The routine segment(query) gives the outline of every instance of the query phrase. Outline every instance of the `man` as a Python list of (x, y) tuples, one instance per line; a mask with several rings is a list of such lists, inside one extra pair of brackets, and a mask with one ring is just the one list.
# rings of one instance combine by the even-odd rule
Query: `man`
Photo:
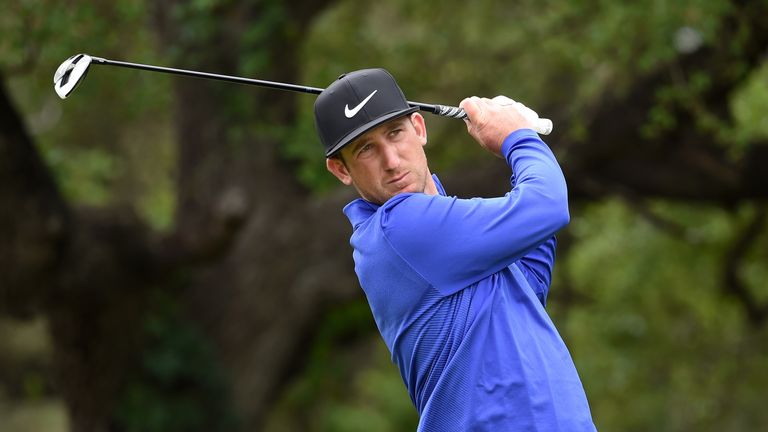
[(460, 102), (468, 115), (467, 127), (470, 135), (488, 151), (505, 159), (514, 172), (511, 191), (503, 197), (488, 199), (463, 199), (447, 196), (436, 176), (431, 175), (423, 148), (428, 139), (424, 118), (409, 106), (394, 78), (382, 69), (367, 69), (343, 75), (318, 96), (315, 106), (316, 127), (326, 152), (328, 170), (345, 184), (355, 186), (361, 197), (343, 208), (352, 225), (355, 269), (379, 329), (420, 416), (419, 431), (595, 431), (587, 401), (571, 357), (544, 308), (550, 282), (555, 249), (554, 234), (569, 222), (566, 183), (553, 154), (532, 129), (532, 123), (519, 112), (525, 107), (501, 104), (512, 100), (502, 97), (492, 100), (473, 97)]

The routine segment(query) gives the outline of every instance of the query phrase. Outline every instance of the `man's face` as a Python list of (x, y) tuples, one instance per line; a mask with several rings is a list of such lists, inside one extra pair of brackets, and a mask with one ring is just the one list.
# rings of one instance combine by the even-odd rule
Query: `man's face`
[(346, 185), (354, 185), (363, 198), (373, 203), (382, 204), (390, 198), (398, 194), (408, 192), (420, 192), (433, 194), (437, 192), (429, 171), (423, 147), (427, 141), (426, 129), (423, 117), (418, 112), (410, 115), (389, 121), (371, 130), (343, 148), (340, 153), (343, 161), (337, 158), (327, 159), (327, 169)]

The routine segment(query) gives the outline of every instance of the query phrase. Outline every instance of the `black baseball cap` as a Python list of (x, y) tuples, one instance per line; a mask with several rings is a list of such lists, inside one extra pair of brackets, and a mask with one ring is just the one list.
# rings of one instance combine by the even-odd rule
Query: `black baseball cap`
[(420, 109), (409, 105), (402, 91), (391, 74), (385, 70), (380, 68), (359, 70), (342, 75), (322, 92), (316, 100), (314, 107), (316, 129), (324, 146), (326, 158), (332, 155), (364, 133), (389, 120), (409, 114)]

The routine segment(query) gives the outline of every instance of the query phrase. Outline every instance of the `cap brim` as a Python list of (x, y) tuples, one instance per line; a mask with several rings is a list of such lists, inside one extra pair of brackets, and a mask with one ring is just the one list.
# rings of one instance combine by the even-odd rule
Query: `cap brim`
[(326, 151), (326, 157), (329, 157), (351, 142), (371, 129), (372, 129), (387, 121), (418, 111), (419, 107), (417, 106), (387, 114), (362, 125), (349, 133), (344, 137), (335, 145)]

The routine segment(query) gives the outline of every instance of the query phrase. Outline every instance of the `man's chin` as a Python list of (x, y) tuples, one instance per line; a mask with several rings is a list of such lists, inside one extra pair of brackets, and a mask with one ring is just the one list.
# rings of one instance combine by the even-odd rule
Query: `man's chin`
[(419, 192), (417, 185), (413, 183), (409, 183), (399, 188), (395, 187), (393, 191), (392, 196), (398, 195), (404, 193), (412, 193)]
[(415, 184), (411, 184), (403, 187), (399, 189), (389, 190), (387, 196), (387, 200), (395, 196), (406, 193), (418, 193), (424, 191), (419, 189)]
[(384, 190), (381, 196), (381, 202), (378, 202), (379, 200), (373, 198), (372, 196), (368, 198), (363, 197), (368, 201), (376, 203), (381, 204), (398, 195), (405, 193), (420, 193), (424, 192), (423, 188), (420, 189), (416, 183), (409, 183), (400, 188), (391, 187)]

